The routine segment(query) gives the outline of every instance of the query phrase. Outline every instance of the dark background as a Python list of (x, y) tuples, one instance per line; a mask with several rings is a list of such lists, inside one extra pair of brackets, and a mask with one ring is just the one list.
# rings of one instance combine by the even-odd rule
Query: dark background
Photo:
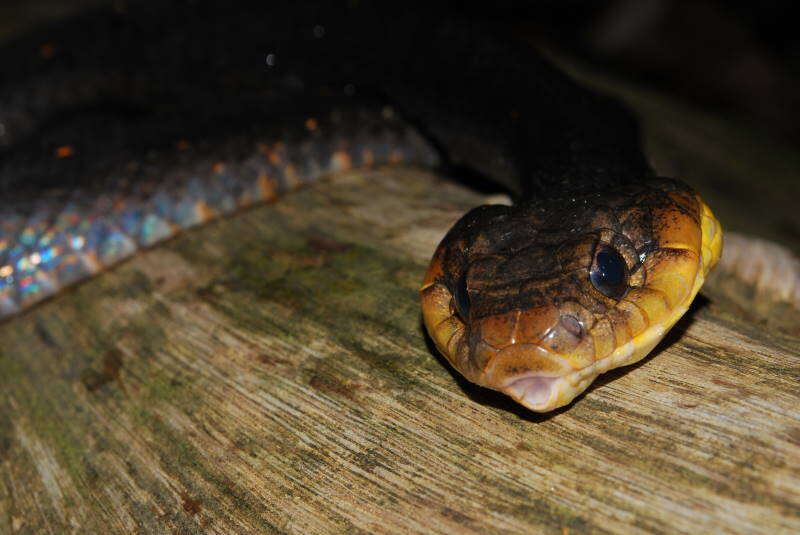
[[(455, 14), (491, 20), (540, 45), (553, 46), (638, 83), (661, 89), (682, 100), (741, 116), (752, 124), (794, 144), (800, 142), (800, 34), (796, 29), (800, 16), (800, 3), (788, 0), (767, 0), (756, 2), (745, 0), (543, 0), (528, 2), (501, 1), (472, 4), (452, 1), (451, 11)], [(45, 21), (60, 18), (92, 5), (126, 2), (101, 0), (5, 0), (0, 7), (0, 40), (9, 39)], [(424, 17), (424, 3), (415, 6)]]
[[(689, 0), (542, 0), (534, 2), (452, 3), (449, 10), (455, 15), (489, 20), (517, 38), (547, 51), (560, 65), (584, 82), (623, 98), (636, 109), (642, 121), (649, 155), (660, 172), (680, 176), (698, 188), (715, 208), (726, 227), (762, 235), (800, 251), (800, 216), (793, 203), (800, 194), (800, 160), (797, 155), (800, 136), (800, 34), (796, 28), (800, 4), (786, 0), (747, 1)], [(46, 21), (61, 18), (93, 4), (126, 5), (122, 1), (78, 0), (5, 0), (0, 7), (0, 41), (11, 39)], [(425, 4), (410, 3), (408, 8), (426, 16)]]

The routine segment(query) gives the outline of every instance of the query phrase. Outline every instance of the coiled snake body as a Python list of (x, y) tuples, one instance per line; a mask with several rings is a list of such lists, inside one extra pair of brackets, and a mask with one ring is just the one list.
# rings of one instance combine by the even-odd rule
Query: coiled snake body
[(325, 5), (272, 6), (265, 13), (193, 2), (164, 8), (132, 7), (127, 12), (97, 12), (62, 27), (10, 44), (0, 54), (9, 76), (0, 90), (0, 193), (0, 317), (8, 317), (184, 229), (278, 195), (331, 172), (356, 166), (406, 163), (441, 166), (449, 173), (492, 178), (516, 194), (515, 206), (481, 206), (467, 213), (449, 232), (435, 253), (421, 289), (424, 323), (440, 351), (469, 380), (504, 392), (535, 412), (566, 405), (604, 371), (636, 361), (648, 353), (688, 307), (720, 253), (722, 232), (710, 210), (686, 184), (654, 176), (640, 152), (635, 121), (616, 103), (582, 89), (540, 59), (470, 21), (456, 22), (434, 14), (424, 23), (411, 14), (363, 7), (344, 12)]

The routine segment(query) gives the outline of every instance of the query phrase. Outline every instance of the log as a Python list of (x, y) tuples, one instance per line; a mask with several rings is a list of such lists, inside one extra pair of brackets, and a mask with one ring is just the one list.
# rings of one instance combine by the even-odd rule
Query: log
[(606, 374), (570, 406), (548, 415), (531, 414), (502, 395), (465, 383), (436, 353), (421, 325), (417, 291), (431, 251), (452, 222), (482, 197), (426, 171), (379, 169), (341, 175), (269, 205), (190, 231), (0, 326), (0, 532), (17, 533), (659, 533), (669, 532), (790, 533), (800, 529), (799, 339), (750, 325), (711, 301), (700, 299), (652, 355), (639, 364)]

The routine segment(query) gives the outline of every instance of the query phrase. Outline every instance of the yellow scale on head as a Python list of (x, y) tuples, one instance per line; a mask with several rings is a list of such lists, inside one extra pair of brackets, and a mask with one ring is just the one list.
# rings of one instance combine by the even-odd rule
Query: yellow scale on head
[[(722, 244), (721, 226), (709, 209), (696, 194), (685, 192), (668, 193), (670, 202), (653, 209), (653, 220), (659, 222), (653, 230), (657, 245), (643, 262), (646, 279), (635, 285), (606, 313), (592, 325), (586, 336), (562, 353), (533, 343), (515, 343), (518, 325), (529, 325), (535, 332), (537, 323), (553, 322), (551, 315), (565, 312), (546, 308), (523, 310), (483, 320), (482, 326), (487, 332), (483, 339), (493, 349), (486, 358), (468, 352), (465, 325), (454, 310), (454, 297), (444, 284), (443, 261), (441, 250), (434, 256), (421, 289), (421, 297), (425, 325), (436, 345), (458, 371), (475, 383), (504, 392), (531, 410), (545, 412), (568, 404), (600, 374), (614, 368), (636, 362), (647, 355), (686, 311), (721, 254)], [(579, 317), (587, 311), (575, 310), (574, 315)], [(505, 335), (511, 328), (515, 334), (509, 337)], [(500, 333), (494, 341), (492, 333)]]

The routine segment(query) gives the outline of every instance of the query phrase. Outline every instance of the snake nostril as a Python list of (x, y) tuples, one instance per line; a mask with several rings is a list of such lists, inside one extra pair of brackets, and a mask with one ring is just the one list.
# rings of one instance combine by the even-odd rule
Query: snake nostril
[(567, 331), (571, 334), (578, 338), (582, 337), (583, 333), (583, 326), (578, 318), (570, 314), (565, 314), (560, 317), (560, 322)]

